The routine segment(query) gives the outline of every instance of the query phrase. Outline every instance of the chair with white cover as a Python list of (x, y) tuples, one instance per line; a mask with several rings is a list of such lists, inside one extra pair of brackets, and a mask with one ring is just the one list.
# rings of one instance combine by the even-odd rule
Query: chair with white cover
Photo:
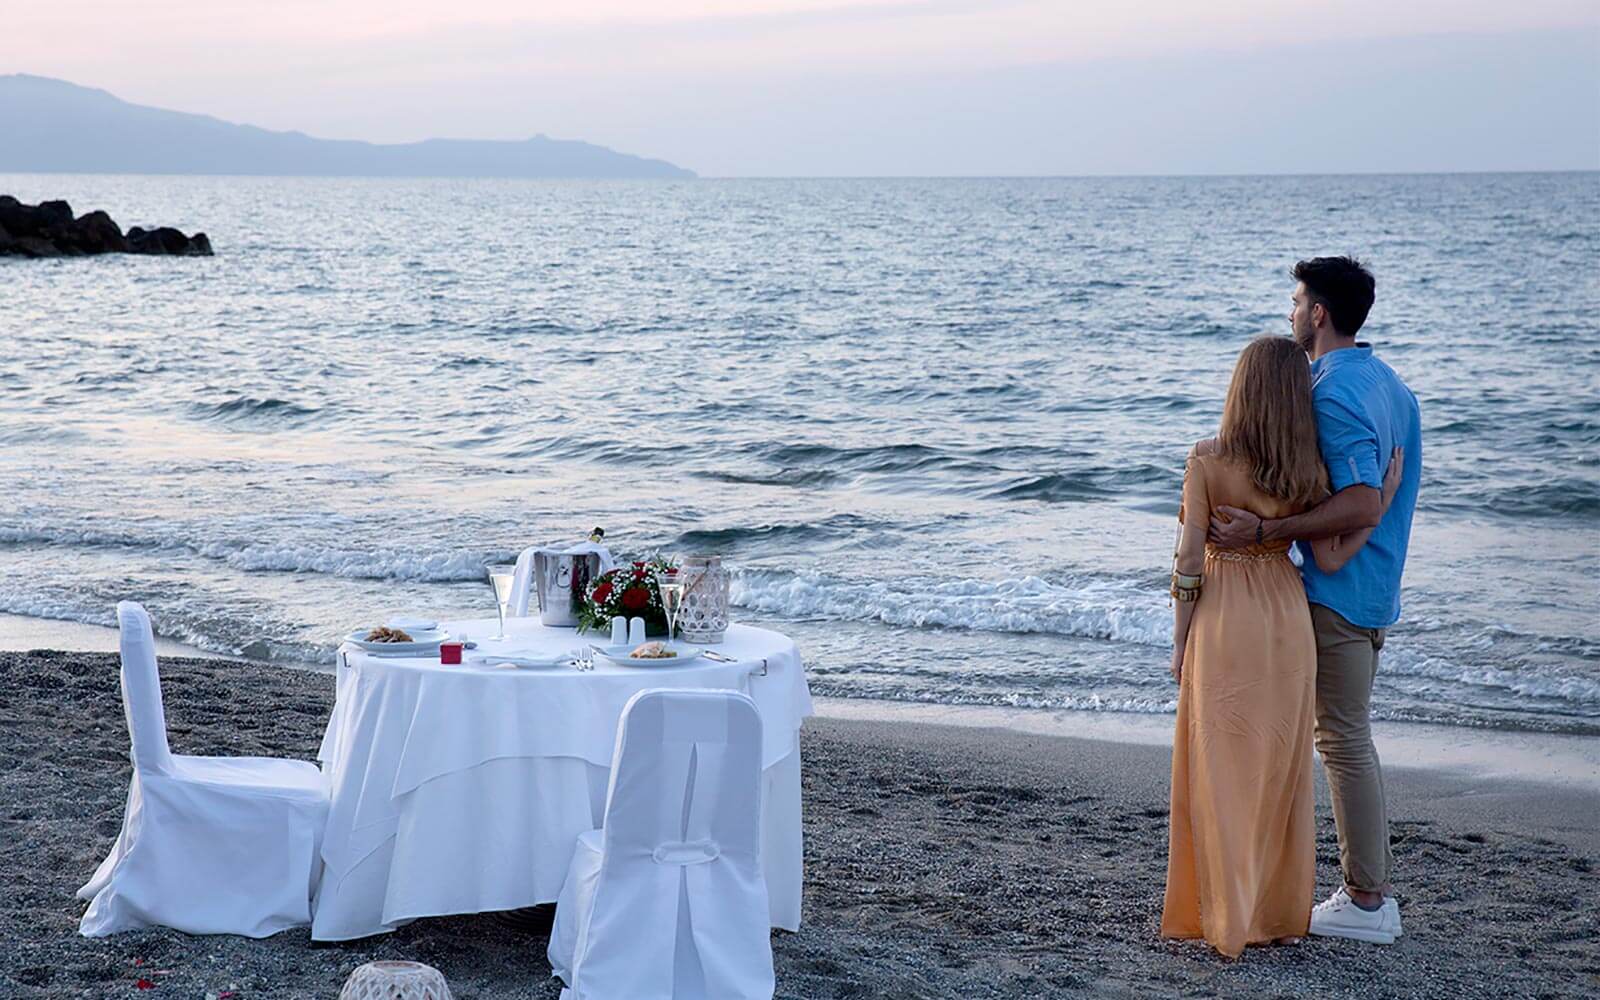
[(274, 758), (184, 756), (173, 754), (169, 748), (150, 617), (138, 603), (122, 602), (117, 606), (121, 637), (121, 687), (130, 736), (133, 772), (121, 830), (109, 854), (77, 896), (90, 901), (79, 927), (84, 936), (102, 936), (155, 924), (194, 934), (228, 933), (260, 938), (308, 922), (328, 804), (325, 782), (316, 765)]
[(558, 904), (547, 953), (554, 973), (568, 985), (562, 1000), (771, 1000), (774, 988), (767, 891), (760, 859), (762, 722), (752, 699), (732, 691), (646, 690), (629, 699), (620, 722), (602, 828), (580, 836)]

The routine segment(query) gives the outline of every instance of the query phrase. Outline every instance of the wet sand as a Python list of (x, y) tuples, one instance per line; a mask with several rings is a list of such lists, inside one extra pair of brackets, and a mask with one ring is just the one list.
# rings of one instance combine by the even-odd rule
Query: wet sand
[[(779, 998), (988, 998), (1186, 996), (1355, 997), (1564, 997), (1600, 993), (1600, 798), (1591, 782), (1533, 782), (1452, 769), (1389, 768), (1398, 887), (1407, 934), (1391, 948), (1313, 939), (1297, 947), (1252, 949), (1231, 963), (1198, 943), (1163, 942), (1156, 933), (1165, 868), (1168, 750), (1159, 744), (857, 717), (814, 719), (805, 729), (806, 910), (801, 931), (773, 935)], [(378, 958), (413, 958), (441, 968), (458, 998), (557, 997), (544, 956), (545, 930), (482, 915), (421, 920), (388, 935), (350, 943), (313, 944), (303, 928), (260, 941), (147, 930), (91, 941), (75, 933), (83, 905), (73, 897), (117, 834), (129, 773), (115, 657), (101, 653), (0, 653), (0, 994), (8, 997), (205, 996), (333, 998), (353, 967)], [(313, 757), (333, 697), (331, 676), (218, 659), (163, 659), (161, 671), (175, 752)], [(1335, 846), (1325, 793), (1319, 789), (1319, 895), (1336, 885)]]

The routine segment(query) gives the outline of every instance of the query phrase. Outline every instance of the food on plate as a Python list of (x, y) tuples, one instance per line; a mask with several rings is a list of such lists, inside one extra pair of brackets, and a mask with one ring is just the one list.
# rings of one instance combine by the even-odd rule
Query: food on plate
[(677, 654), (663, 643), (658, 641), (642, 643), (629, 654), (630, 658), (643, 659), (662, 659), (675, 657)]
[(371, 630), (366, 637), (366, 641), (378, 643), (408, 643), (414, 641), (411, 635), (402, 630), (385, 626), (381, 626)]

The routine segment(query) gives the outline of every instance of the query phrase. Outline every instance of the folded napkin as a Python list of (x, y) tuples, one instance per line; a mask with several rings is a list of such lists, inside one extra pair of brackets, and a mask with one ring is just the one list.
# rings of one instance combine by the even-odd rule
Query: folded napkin
[(534, 603), (533, 579), (535, 554), (542, 551), (566, 555), (589, 554), (598, 554), (600, 558), (600, 569), (603, 573), (615, 568), (615, 560), (607, 547), (600, 543), (585, 541), (566, 548), (559, 548), (551, 546), (534, 546), (526, 548), (519, 554), (516, 564), (510, 600), (510, 613), (517, 617), (526, 617), (529, 613), (530, 604)]
[(468, 657), (464, 660), (467, 665), (479, 667), (491, 667), (505, 665), (530, 668), (559, 666), (571, 659), (569, 655), (537, 657), (500, 656), (490, 655)]

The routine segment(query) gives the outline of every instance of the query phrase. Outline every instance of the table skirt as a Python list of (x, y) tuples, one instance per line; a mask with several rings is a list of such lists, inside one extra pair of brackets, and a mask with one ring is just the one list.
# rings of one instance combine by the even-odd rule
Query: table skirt
[[(343, 868), (325, 867), (314, 904), (313, 939), (348, 940), (385, 932), (419, 917), (503, 910), (555, 902), (565, 879), (577, 836), (602, 824), (610, 770), (578, 757), (507, 757), (434, 777), (393, 800), (386, 812), (394, 818), (379, 831), (350, 831), (363, 844), (359, 855), (337, 844), (325, 845), (324, 858), (337, 858)], [(773, 927), (798, 930), (802, 910), (801, 775), (798, 733), (792, 734), (790, 752), (765, 768), (762, 810), (762, 848)]]

